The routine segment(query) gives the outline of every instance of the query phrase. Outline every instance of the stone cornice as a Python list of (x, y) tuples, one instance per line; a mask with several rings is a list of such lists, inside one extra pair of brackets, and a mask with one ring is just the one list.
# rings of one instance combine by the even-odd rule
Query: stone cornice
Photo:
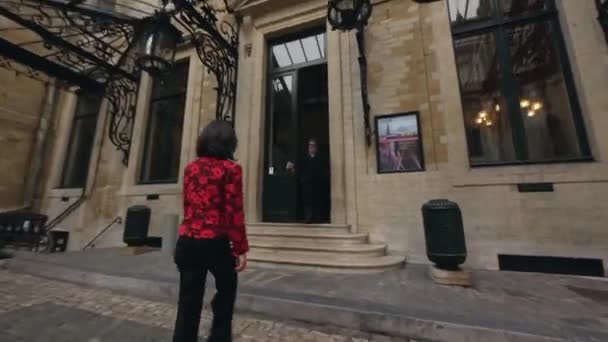
[(304, 2), (313, 2), (316, 0), (246, 0), (235, 7), (235, 11), (236, 11), (243, 15), (249, 15), (259, 13), (263, 11), (267, 12), (269, 7), (272, 7), (277, 9), (295, 4), (300, 4)]

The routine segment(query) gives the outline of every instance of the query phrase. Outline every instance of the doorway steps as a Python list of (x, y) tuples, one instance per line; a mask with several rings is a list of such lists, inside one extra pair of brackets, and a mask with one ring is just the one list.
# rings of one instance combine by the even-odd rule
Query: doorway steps
[(248, 233), (251, 250), (249, 254), (249, 259), (252, 265), (277, 268), (286, 267), (291, 268), (296, 267), (341, 272), (371, 272), (382, 271), (400, 268), (405, 264), (405, 258), (400, 256), (387, 255), (387, 245), (370, 243), (368, 234), (362, 233), (351, 233), (348, 225), (323, 224), (319, 225), (271, 223), (249, 223), (248, 228)]

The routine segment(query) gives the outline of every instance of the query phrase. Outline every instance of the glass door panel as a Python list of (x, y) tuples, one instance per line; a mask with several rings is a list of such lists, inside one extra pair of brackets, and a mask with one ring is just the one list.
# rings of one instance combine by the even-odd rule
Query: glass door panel
[(269, 89), (268, 117), (267, 130), (266, 158), (264, 174), (264, 192), (263, 196), (264, 206), (264, 222), (295, 222), (297, 218), (297, 180), (295, 164), (297, 157), (297, 145), (298, 137), (297, 130), (296, 95), (296, 73), (289, 73), (274, 77), (270, 80)]

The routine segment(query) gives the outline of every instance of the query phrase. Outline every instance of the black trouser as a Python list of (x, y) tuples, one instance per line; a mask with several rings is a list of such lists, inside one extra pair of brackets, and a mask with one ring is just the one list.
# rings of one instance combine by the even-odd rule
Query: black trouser
[(304, 216), (305, 222), (310, 223), (318, 223), (323, 221), (323, 216), (322, 210), (324, 206), (322, 193), (323, 194), (322, 184), (319, 182), (305, 181), (301, 183), (302, 195), (302, 203), (304, 211)]
[(232, 319), (237, 288), (237, 274), (235, 268), (235, 259), (231, 254), (230, 245), (228, 239), (197, 239), (180, 237), (177, 243), (175, 255), (175, 261), (180, 273), (180, 284), (178, 309), (173, 342), (191, 342), (198, 341), (198, 332), (202, 309), (206, 278), (208, 270), (215, 277), (217, 292), (212, 302), (213, 320), (208, 342), (232, 342)]
[(322, 220), (321, 219), (319, 204), (317, 203), (311, 203), (309, 204), (304, 204), (304, 218), (306, 223), (318, 223)]

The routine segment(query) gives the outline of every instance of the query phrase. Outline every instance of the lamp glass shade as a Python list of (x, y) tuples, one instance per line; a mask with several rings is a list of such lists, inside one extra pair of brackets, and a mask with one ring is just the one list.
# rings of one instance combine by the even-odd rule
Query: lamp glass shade
[(328, 20), (334, 29), (343, 30), (351, 30), (357, 27), (366, 25), (368, 20), (371, 15), (372, 7), (369, 0), (329, 0), (328, 7)]
[(168, 16), (159, 16), (152, 19), (144, 25), (142, 34), (139, 39), (138, 44), (138, 54), (136, 62), (138, 67), (154, 75), (161, 74), (168, 71), (174, 63), (177, 46), (180, 40), (181, 36), (180, 32), (172, 25)]

